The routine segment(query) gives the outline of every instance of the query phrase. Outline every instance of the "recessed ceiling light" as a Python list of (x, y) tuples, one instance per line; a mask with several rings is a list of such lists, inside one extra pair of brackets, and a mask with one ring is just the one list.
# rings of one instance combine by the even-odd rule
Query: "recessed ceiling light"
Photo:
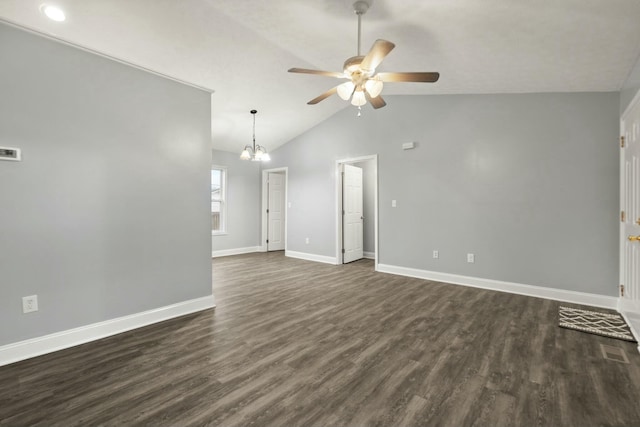
[(66, 17), (64, 11), (57, 6), (49, 5), (41, 5), (41, 9), (46, 16), (50, 19), (59, 22), (65, 21)]

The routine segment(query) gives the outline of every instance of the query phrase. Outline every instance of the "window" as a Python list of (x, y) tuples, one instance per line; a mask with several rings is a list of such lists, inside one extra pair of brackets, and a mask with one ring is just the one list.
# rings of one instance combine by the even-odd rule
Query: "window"
[(226, 230), (226, 168), (214, 166), (211, 171), (211, 200), (212, 222), (212, 230), (213, 234), (224, 234)]

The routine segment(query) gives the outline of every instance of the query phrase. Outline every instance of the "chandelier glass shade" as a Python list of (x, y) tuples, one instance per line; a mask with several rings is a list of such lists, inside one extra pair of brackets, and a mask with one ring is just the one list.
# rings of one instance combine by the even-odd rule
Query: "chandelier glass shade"
[(253, 116), (253, 141), (252, 145), (246, 145), (241, 153), (240, 157), (242, 160), (261, 161), (270, 161), (270, 156), (265, 147), (256, 144), (255, 131), (255, 116), (258, 110), (251, 110), (250, 112)]

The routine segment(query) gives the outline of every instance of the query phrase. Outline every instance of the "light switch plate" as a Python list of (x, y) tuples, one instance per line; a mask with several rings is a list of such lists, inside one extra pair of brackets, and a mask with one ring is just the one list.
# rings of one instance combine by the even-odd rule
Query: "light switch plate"
[(38, 299), (37, 295), (32, 295), (30, 296), (26, 296), (22, 298), (23, 309), (23, 313), (27, 313), (31, 312), (38, 311)]

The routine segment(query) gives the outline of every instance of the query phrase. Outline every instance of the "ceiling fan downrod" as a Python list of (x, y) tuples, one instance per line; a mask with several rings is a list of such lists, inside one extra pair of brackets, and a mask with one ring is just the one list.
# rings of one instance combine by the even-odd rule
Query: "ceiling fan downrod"
[(367, 11), (370, 6), (369, 3), (363, 0), (359, 0), (353, 3), (353, 7), (356, 14), (358, 18), (358, 25), (357, 32), (358, 30), (357, 39), (357, 56), (361, 56), (361, 18)]

